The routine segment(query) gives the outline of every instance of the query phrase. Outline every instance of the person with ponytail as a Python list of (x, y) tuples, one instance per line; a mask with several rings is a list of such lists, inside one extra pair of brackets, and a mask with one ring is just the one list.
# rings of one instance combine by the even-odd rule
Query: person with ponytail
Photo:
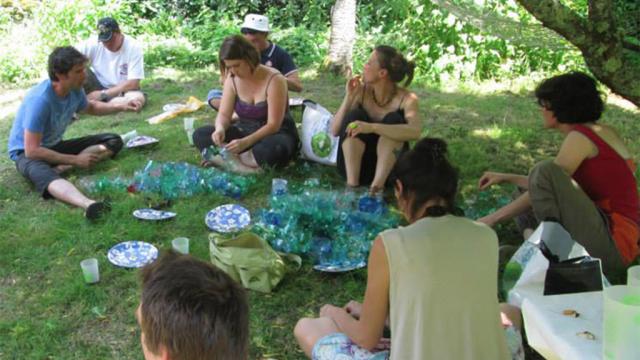
[[(351, 300), (344, 308), (325, 304), (320, 311), (320, 318), (302, 318), (295, 327), (294, 334), (304, 352), (312, 359), (414, 359), (418, 360), (439, 359), (524, 359), (518, 326), (519, 318), (513, 308), (504, 308), (503, 319), (513, 317), (513, 323), (501, 319), (500, 307), (497, 300), (498, 242), (495, 232), (484, 224), (454, 215), (454, 201), (458, 187), (458, 172), (447, 159), (447, 145), (442, 139), (424, 138), (400, 157), (395, 166), (395, 194), (398, 207), (410, 225), (381, 232), (374, 241), (368, 261), (368, 278), (363, 304)], [(391, 331), (390, 350), (379, 350), (382, 345), (388, 345), (390, 341), (381, 339), (386, 324)]]
[[(408, 149), (408, 141), (416, 140), (420, 137), (422, 125), (418, 115), (418, 99), (415, 93), (408, 91), (405, 87), (409, 85), (413, 79), (415, 65), (413, 61), (408, 61), (393, 47), (381, 45), (376, 47), (364, 67), (362, 76), (356, 76), (347, 81), (345, 98), (334, 117), (331, 130), (334, 136), (339, 136), (340, 145), (338, 151), (337, 166), (341, 175), (346, 178), (347, 186), (354, 187), (369, 184), (372, 194), (382, 190), (400, 153)], [(399, 85), (404, 79), (404, 87)]]

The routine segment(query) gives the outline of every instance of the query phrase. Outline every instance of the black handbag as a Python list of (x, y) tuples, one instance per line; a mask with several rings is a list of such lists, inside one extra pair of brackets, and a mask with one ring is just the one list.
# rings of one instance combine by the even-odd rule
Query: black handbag
[(547, 270), (544, 285), (544, 295), (553, 295), (593, 291), (601, 291), (603, 288), (603, 280), (600, 260), (589, 256), (583, 256), (562, 261), (558, 261), (558, 257), (552, 254), (542, 240), (540, 243), (540, 249), (542, 253), (549, 261), (549, 266)]

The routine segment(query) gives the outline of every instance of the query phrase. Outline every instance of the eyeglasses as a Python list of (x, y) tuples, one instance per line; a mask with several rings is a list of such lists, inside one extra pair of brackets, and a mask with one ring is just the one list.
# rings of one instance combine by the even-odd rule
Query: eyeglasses
[(249, 35), (247, 34), (254, 35), (262, 32), (252, 29), (247, 28), (243, 28), (242, 27), (241, 32), (244, 35)]
[(536, 101), (536, 102), (538, 106), (547, 110), (550, 110), (550, 105), (549, 101), (538, 98)]

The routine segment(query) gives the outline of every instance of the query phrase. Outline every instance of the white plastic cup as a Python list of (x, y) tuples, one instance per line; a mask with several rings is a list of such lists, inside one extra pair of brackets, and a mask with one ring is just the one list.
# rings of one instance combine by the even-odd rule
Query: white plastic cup
[(174, 250), (178, 252), (186, 255), (189, 254), (189, 239), (185, 237), (180, 237), (172, 240), (172, 246)]
[(191, 117), (185, 117), (183, 120), (184, 129), (187, 130), (193, 130), (195, 118)]
[(125, 144), (129, 141), (137, 136), (137, 130), (133, 130), (129, 132), (128, 132), (125, 134), (121, 135), (124, 145)]
[(93, 284), (99, 282), (99, 275), (98, 260), (95, 258), (89, 258), (79, 262), (83, 273), (83, 277), (86, 283)]
[(640, 265), (636, 265), (629, 268), (628, 267), (627, 276), (627, 285), (629, 286), (640, 287)]
[(186, 136), (187, 134), (188, 141), (190, 145), (194, 145), (193, 140), (193, 136), (194, 130), (193, 128), (191, 129), (186, 129)]
[(607, 287), (603, 291), (603, 359), (608, 360), (638, 360), (638, 343), (640, 343), (640, 287), (619, 285)]
[(278, 178), (273, 178), (272, 181), (272, 195), (275, 196), (283, 195), (287, 194), (287, 188), (288, 182), (286, 179)]

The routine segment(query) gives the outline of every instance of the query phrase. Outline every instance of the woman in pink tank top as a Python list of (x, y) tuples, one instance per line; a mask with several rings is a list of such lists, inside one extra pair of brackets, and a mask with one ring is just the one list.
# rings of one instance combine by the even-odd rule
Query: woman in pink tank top
[(544, 127), (557, 130), (566, 135), (555, 159), (541, 162), (534, 167), (528, 176), (491, 172), (487, 172), (478, 180), (481, 191), (497, 183), (512, 183), (527, 191), (511, 203), (491, 214), (478, 220), (491, 225), (521, 215), (532, 209), (538, 221), (552, 219), (562, 224), (576, 241), (584, 247), (590, 255), (601, 259), (604, 273), (610, 276), (620, 274), (639, 254), (638, 242), (640, 235), (640, 210), (637, 183), (634, 175), (635, 167), (630, 152), (613, 128), (597, 123), (604, 109), (604, 105), (594, 79), (583, 73), (575, 72), (548, 78), (538, 86), (535, 92), (544, 122)]

